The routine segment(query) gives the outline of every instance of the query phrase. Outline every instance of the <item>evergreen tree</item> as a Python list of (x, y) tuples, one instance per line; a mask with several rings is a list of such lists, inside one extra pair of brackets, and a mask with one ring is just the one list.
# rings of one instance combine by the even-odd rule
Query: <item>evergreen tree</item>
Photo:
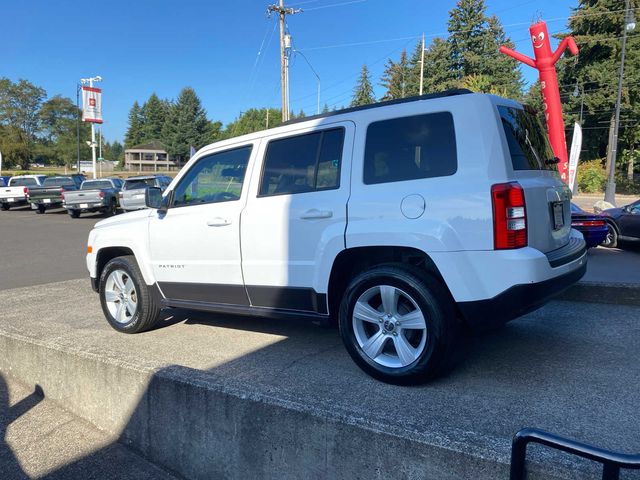
[(167, 103), (160, 100), (156, 94), (152, 93), (146, 103), (142, 106), (141, 113), (143, 120), (141, 131), (142, 142), (147, 142), (162, 139), (162, 130), (166, 121), (167, 113)]
[(406, 50), (402, 50), (399, 61), (395, 62), (391, 59), (388, 60), (381, 78), (381, 85), (386, 89), (386, 93), (381, 100), (390, 100), (402, 98), (410, 95), (408, 82), (411, 80), (411, 70)]
[(321, 113), (326, 114), (324, 113), (329, 113), (329, 107), (327, 103), (325, 103), (322, 109)]
[(352, 107), (366, 105), (376, 102), (374, 94), (369, 71), (365, 63), (362, 67), (358, 83), (355, 88), (352, 100), (350, 106)]
[(125, 148), (131, 148), (141, 143), (143, 139), (143, 121), (141, 109), (137, 101), (135, 101), (128, 115), (128, 127), (125, 136)]
[[(426, 50), (424, 57), (424, 70), (423, 93), (431, 93), (443, 91), (447, 89), (458, 87), (458, 82), (455, 78), (451, 65), (451, 60), (450, 47), (447, 41), (440, 38), (434, 38), (432, 42)], [(419, 78), (420, 66), (419, 63), (413, 68), (416, 69), (416, 77), (419, 85)]]
[(184, 161), (189, 158), (191, 145), (197, 149), (210, 142), (211, 126), (200, 100), (192, 88), (187, 87), (182, 89), (175, 104), (170, 109), (162, 133), (162, 141), (170, 157), (176, 157)]
[[(523, 84), (519, 66), (516, 61), (500, 53), (498, 48), (502, 45), (513, 47), (512, 42), (507, 38), (501, 24), (495, 15), (491, 17), (486, 16), (486, 6), (484, 0), (459, 0), (456, 6), (450, 13), (450, 18), (448, 24), (449, 35), (448, 39), (451, 70), (455, 79), (464, 84), (465, 77), (477, 76), (467, 81), (479, 85), (484, 85), (486, 93), (492, 91), (502, 92), (511, 97), (520, 98)], [(478, 78), (484, 79), (478, 83)]]

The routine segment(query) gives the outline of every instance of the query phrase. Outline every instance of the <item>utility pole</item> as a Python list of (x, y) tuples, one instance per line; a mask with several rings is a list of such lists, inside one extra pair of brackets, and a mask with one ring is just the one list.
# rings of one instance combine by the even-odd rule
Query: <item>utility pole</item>
[(611, 161), (608, 179), (606, 187), (604, 200), (615, 206), (615, 195), (616, 191), (615, 176), (615, 171), (617, 156), (617, 151), (619, 124), (621, 97), (624, 72), (624, 67), (627, 36), (627, 32), (635, 29), (635, 18), (632, 10), (629, 9), (630, 5), (630, 0), (626, 0), (625, 5), (623, 32), (621, 54), (621, 61), (619, 71), (617, 98), (615, 106), (615, 116), (613, 134), (609, 145), (609, 149)]
[[(269, 17), (274, 11), (279, 15), (280, 33), (280, 50), (281, 72), (281, 90), (282, 118), (283, 122), (289, 120), (288, 63), (288, 49), (290, 49), (290, 37), (285, 34), (285, 18), (287, 14), (291, 15), (302, 12), (302, 9), (286, 8), (284, 5), (284, 0), (279, 0), (279, 4), (269, 5), (267, 9)], [(285, 45), (288, 40), (289, 46)]]
[(80, 120), (81, 112), (79, 104), (79, 97), (81, 88), (80, 84), (76, 83), (76, 101), (77, 113), (76, 117), (77, 149), (77, 158), (76, 173), (80, 175), (80, 160), (81, 162), (80, 153)]
[(421, 61), (420, 64), (421, 64), (420, 73), (419, 94), (422, 95), (423, 93), (423, 87), (424, 67), (424, 63), (425, 41), (425, 37), (423, 32), (422, 41)]

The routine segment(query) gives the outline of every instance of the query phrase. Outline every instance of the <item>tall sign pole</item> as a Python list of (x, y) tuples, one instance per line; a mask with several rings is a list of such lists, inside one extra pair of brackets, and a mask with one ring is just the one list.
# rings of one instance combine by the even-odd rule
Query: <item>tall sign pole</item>
[[(289, 103), (288, 80), (288, 55), (290, 48), (290, 37), (285, 32), (285, 18), (287, 14), (291, 15), (302, 12), (302, 9), (286, 8), (284, 5), (284, 0), (279, 0), (279, 5), (268, 5), (267, 10), (269, 16), (274, 12), (279, 15), (280, 35), (280, 52), (281, 74), (281, 92), (282, 114), (282, 121), (289, 121)], [(288, 41), (289, 45), (285, 45)]]
[(96, 150), (97, 145), (95, 135), (95, 123), (102, 123), (102, 107), (101, 109), (102, 100), (101, 96), (102, 92), (99, 88), (94, 88), (93, 83), (102, 81), (101, 75), (80, 80), (83, 85), (90, 85), (82, 87), (83, 99), (83, 122), (91, 122), (91, 141), (88, 142), (92, 150), (92, 157), (93, 179), (97, 178), (97, 173)]
[(0, 176), (2, 172), (2, 154), (0, 151)]

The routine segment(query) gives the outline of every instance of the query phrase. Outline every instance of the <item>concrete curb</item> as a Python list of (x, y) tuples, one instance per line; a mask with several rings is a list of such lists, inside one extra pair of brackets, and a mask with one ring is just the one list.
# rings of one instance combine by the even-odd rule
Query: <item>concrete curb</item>
[(640, 306), (640, 284), (618, 283), (590, 282), (581, 281), (573, 285), (557, 297), (556, 300), (562, 300), (580, 302)]
[[(508, 478), (508, 448), (502, 440), (481, 437), (472, 432), (408, 432), (399, 428), (380, 428), (373, 419), (357, 418), (316, 405), (301, 405), (278, 397), (253, 392), (250, 386), (231, 385), (201, 371), (174, 365), (159, 369), (142, 364), (135, 365), (101, 355), (0, 331), (0, 370), (29, 385), (40, 384), (47, 397), (113, 435), (151, 461), (189, 479), (243, 479), (247, 478), (310, 479), (336, 478), (489, 479)], [(558, 462), (555, 457), (548, 464), (531, 464), (528, 479), (550, 479), (575, 478), (577, 464)], [(533, 458), (545, 461), (546, 453)]]

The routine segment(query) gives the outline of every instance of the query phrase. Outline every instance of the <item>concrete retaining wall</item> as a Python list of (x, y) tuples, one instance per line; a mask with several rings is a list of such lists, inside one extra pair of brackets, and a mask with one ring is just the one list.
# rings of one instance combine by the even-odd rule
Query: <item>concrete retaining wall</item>
[[(140, 365), (132, 365), (91, 352), (75, 351), (0, 331), (0, 370), (28, 385), (39, 384), (48, 398), (118, 438), (153, 462), (190, 479), (245, 479), (249, 478), (308, 479), (367, 479), (386, 478), (437, 479), (508, 479), (508, 458), (488, 458), (478, 455), (471, 441), (466, 448), (463, 438), (449, 448), (425, 443), (409, 432), (383, 432), (369, 419), (349, 418), (318, 409), (311, 405), (298, 405), (264, 395), (248, 395), (220, 384), (204, 372), (178, 366), (170, 366), (159, 370)], [(529, 478), (572, 478), (571, 472), (535, 467)]]

